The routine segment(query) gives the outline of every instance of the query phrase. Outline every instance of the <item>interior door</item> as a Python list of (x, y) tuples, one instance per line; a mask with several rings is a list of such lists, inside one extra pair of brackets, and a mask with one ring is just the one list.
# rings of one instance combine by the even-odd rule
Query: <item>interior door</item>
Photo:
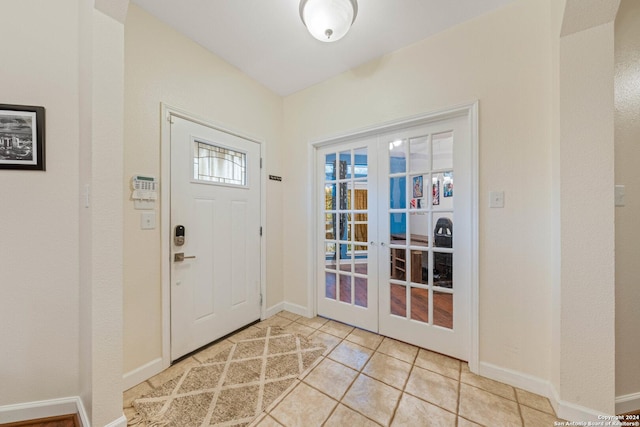
[[(317, 304), (318, 314), (464, 360), (469, 360), (470, 304), (472, 257), (472, 154), (468, 119), (466, 115), (387, 132), (382, 131), (372, 137), (324, 146), (317, 151), (319, 206)], [(367, 225), (358, 231), (360, 224)]]
[(464, 360), (469, 360), (470, 302), (471, 283), (472, 193), (470, 136), (467, 115), (380, 136), (379, 148), (381, 159), (378, 180), (379, 192), (378, 207), (382, 218), (379, 224), (381, 239), (381, 257), (387, 261), (380, 264), (380, 306), (379, 333)]
[(378, 327), (377, 250), (377, 211), (369, 208), (374, 206), (371, 186), (377, 183), (371, 177), (375, 177), (377, 165), (376, 138), (365, 140), (355, 141), (337, 146), (333, 145), (319, 150), (317, 168), (320, 172), (318, 205), (321, 224), (317, 238), (321, 245), (318, 263), (318, 314), (376, 332)]
[(260, 250), (260, 145), (252, 141), (172, 115), (171, 120), (171, 225), (172, 229), (171, 258), (171, 359), (174, 360), (260, 318)]

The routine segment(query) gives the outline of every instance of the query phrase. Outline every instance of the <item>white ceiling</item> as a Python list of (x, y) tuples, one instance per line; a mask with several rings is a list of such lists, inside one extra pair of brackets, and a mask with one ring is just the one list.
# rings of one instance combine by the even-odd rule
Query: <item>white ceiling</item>
[(264, 85), (279, 95), (286, 96), (381, 56), (416, 42), (465, 21), (503, 6), (516, 0), (360, 0), (357, 18), (349, 33), (341, 40), (334, 43), (325, 43), (315, 40), (307, 31), (299, 16), (299, 0), (131, 0), (136, 4)]

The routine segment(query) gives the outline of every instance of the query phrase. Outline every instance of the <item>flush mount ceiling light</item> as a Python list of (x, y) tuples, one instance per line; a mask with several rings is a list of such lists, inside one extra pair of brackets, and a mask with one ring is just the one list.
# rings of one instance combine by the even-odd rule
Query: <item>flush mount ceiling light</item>
[(355, 20), (358, 9), (357, 0), (301, 0), (299, 10), (300, 15), (303, 22), (313, 37), (324, 42), (334, 42), (344, 37)]

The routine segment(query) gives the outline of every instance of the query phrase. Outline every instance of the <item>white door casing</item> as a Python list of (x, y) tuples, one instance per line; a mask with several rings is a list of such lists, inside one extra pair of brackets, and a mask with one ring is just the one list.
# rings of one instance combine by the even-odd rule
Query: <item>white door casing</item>
[[(177, 116), (171, 116), (171, 174), (170, 290), (171, 361), (176, 359), (261, 317), (261, 239), (260, 234), (261, 214), (260, 145), (244, 138)], [(184, 244), (180, 246), (173, 240), (177, 225), (185, 226)], [(176, 259), (176, 254), (184, 254), (184, 260)]]

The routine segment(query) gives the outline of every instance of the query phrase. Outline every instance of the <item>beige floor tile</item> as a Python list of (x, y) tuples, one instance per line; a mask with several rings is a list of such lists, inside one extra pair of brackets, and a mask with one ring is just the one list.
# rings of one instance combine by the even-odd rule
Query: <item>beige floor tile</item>
[(519, 403), (540, 411), (545, 412), (552, 415), (555, 415), (555, 412), (551, 404), (548, 399), (542, 396), (520, 389), (516, 388), (516, 392)]
[(413, 427), (420, 425), (430, 426), (453, 427), (456, 423), (456, 415), (436, 406), (410, 395), (405, 393), (403, 395), (391, 425), (393, 427), (402, 427), (400, 426)]
[(360, 371), (367, 362), (373, 353), (373, 350), (367, 348), (351, 342), (346, 341), (342, 341), (327, 357), (333, 360), (344, 364), (358, 371)]
[(315, 329), (318, 329), (328, 322), (328, 319), (315, 316), (317, 317), (309, 318), (305, 317), (301, 317), (296, 320), (296, 322), (311, 327)]
[(354, 329), (353, 327), (342, 323), (330, 320), (323, 325), (323, 326), (319, 328), (320, 331), (336, 336), (343, 339), (351, 333)]
[(382, 353), (376, 352), (366, 365), (362, 372), (384, 383), (392, 386), (401, 390), (404, 388), (411, 369), (411, 365), (405, 362)]
[(281, 316), (274, 315), (263, 321), (255, 324), (255, 327), (263, 329), (269, 327), (284, 327), (288, 325), (294, 321)]
[(499, 382), (468, 372), (461, 372), (461, 382), (474, 386), (514, 401), (516, 400), (514, 388), (506, 384)]
[(288, 325), (282, 328), (287, 332), (299, 335), (303, 337), (307, 338), (317, 330), (301, 324), (296, 322), (293, 322)]
[(324, 427), (379, 427), (379, 424), (369, 419), (345, 406), (340, 404), (324, 425)]
[(377, 351), (381, 352), (404, 361), (408, 363), (413, 363), (418, 352), (418, 347), (389, 338), (385, 337), (383, 341), (378, 348)]
[(282, 424), (279, 423), (270, 416), (266, 415), (261, 418), (255, 421), (258, 421), (250, 424), (250, 426), (261, 427), (282, 427)]
[(156, 388), (168, 381), (181, 375), (185, 372), (192, 367), (198, 366), (201, 364), (192, 357), (190, 357), (170, 367), (158, 374), (150, 378), (148, 381), (152, 386), (152, 387)]
[(554, 415), (533, 409), (526, 406), (520, 405), (521, 412), (525, 427), (543, 427), (549, 426), (560, 425), (561, 420)]
[(401, 395), (400, 391), (365, 375), (360, 374), (343, 399), (342, 403), (371, 419), (383, 425), (387, 425), (390, 421), (397, 403)]
[(311, 343), (324, 346), (326, 349), (323, 355), (329, 354), (342, 340), (336, 336), (325, 333), (318, 330), (308, 337), (308, 338)]
[(459, 380), (460, 376), (461, 362), (458, 360), (447, 356), (424, 349), (420, 349), (415, 362), (415, 365), (454, 379)]
[(379, 345), (383, 340), (384, 337), (374, 333), (360, 329), (356, 328), (345, 339), (360, 345), (371, 349), (376, 350)]
[(405, 392), (413, 395), (455, 413), (457, 412), (458, 398), (458, 389), (459, 383), (455, 380), (425, 369), (415, 366), (406, 385)]
[(475, 387), (461, 383), (459, 415), (482, 425), (508, 427), (522, 427), (522, 422), (517, 403)]
[(329, 417), (338, 402), (303, 383), (301, 383), (278, 404), (269, 414), (278, 422), (286, 427), (307, 426), (320, 426)]
[(128, 422), (132, 422), (131, 421), (136, 419), (137, 417), (137, 413), (135, 409), (131, 407), (128, 407), (123, 409), (123, 413), (125, 416)]
[(201, 351), (193, 355), (194, 359), (202, 363), (214, 357), (222, 352), (231, 348), (235, 344), (227, 339), (212, 345)]
[(461, 417), (458, 417), (458, 422), (457, 426), (460, 427), (482, 427), (482, 426), (478, 424)]
[(325, 359), (304, 378), (304, 382), (332, 397), (337, 400), (341, 399), (358, 374), (358, 372), (341, 364), (328, 359)]
[(298, 319), (303, 316), (295, 314), (285, 310), (286, 311), (280, 311), (277, 315), (288, 319), (294, 321)]
[(132, 406), (132, 402), (136, 399), (149, 392), (153, 390), (152, 386), (147, 382), (145, 381), (127, 390), (123, 394), (123, 408), (127, 408)]

